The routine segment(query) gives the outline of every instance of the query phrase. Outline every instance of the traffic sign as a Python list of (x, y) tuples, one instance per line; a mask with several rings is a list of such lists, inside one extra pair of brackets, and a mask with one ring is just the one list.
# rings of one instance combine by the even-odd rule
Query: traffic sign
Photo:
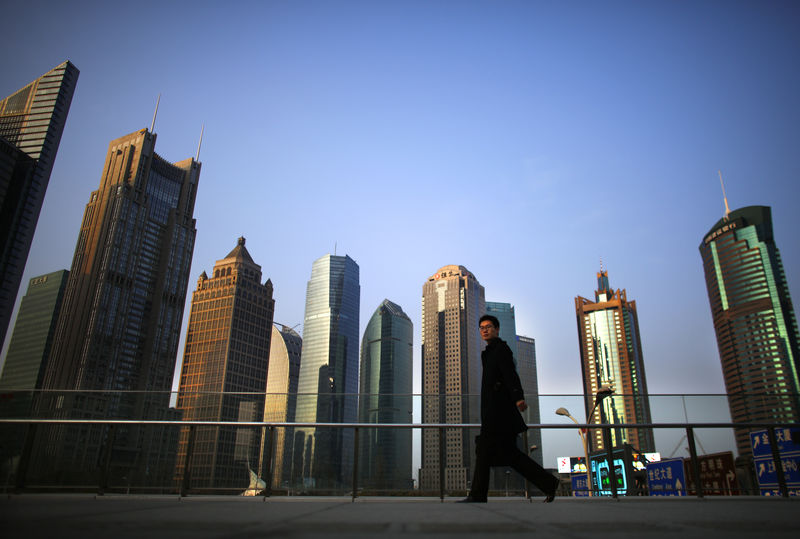
[(652, 496), (686, 496), (686, 481), (682, 459), (671, 459), (648, 463), (646, 467), (647, 480), (649, 493)]
[[(800, 495), (800, 433), (797, 429), (783, 428), (776, 428), (774, 431), (783, 474), (790, 497)], [(781, 495), (770, 442), (767, 430), (752, 431), (750, 435), (754, 458), (754, 465), (760, 489), (763, 496)]]
[[(739, 495), (739, 488), (735, 468), (733, 453), (729, 451), (706, 455), (698, 456), (698, 463), (700, 479), (704, 495)], [(684, 461), (689, 494), (696, 493), (690, 458)]]
[(572, 474), (571, 476), (572, 492), (574, 497), (589, 497), (587, 477), (586, 474)]

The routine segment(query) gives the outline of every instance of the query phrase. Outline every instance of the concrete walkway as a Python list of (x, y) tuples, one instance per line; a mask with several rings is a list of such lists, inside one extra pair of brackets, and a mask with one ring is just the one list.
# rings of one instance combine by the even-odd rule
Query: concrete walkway
[(800, 499), (744, 497), (706, 498), (621, 498), (617, 501), (607, 498), (557, 498), (553, 504), (544, 504), (537, 498), (531, 503), (521, 498), (491, 498), (488, 504), (455, 504), (456, 499), (406, 498), (360, 498), (354, 503), (348, 498), (287, 497), (259, 498), (204, 496), (181, 498), (174, 496), (70, 495), (24, 494), (0, 498), (0, 534), (6, 539), (45, 537), (72, 539), (140, 539), (269, 538), (356, 537), (403, 538), (530, 537), (534, 534), (550, 538), (727, 538), (767, 539), (800, 537)]

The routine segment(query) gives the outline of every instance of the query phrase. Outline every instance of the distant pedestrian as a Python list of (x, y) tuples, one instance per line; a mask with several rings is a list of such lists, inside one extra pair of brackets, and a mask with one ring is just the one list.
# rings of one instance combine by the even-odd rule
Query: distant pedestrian
[(483, 369), (481, 389), (481, 432), (476, 438), (476, 462), (471, 488), (468, 497), (457, 503), (485, 503), (487, 499), (491, 466), (510, 466), (545, 493), (544, 503), (548, 503), (554, 500), (559, 480), (530, 458), (517, 447), (518, 434), (528, 429), (521, 414), (527, 407), (511, 351), (506, 342), (499, 338), (499, 320), (490, 314), (480, 317), (479, 326), (481, 337), (488, 344), (481, 355)]

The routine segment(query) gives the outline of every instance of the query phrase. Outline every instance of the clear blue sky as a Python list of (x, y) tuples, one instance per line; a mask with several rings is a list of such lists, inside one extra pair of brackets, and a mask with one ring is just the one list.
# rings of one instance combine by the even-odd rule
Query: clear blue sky
[[(275, 285), (276, 321), (292, 326), (301, 323), (312, 261), (327, 253), (349, 254), (361, 267), (361, 330), (384, 297), (401, 305), (415, 324), (415, 359), (418, 367), (422, 284), (443, 265), (464, 264), (486, 288), (486, 299), (515, 304), (518, 333), (536, 338), (541, 394), (581, 393), (574, 296), (592, 297), (601, 258), (614, 288), (625, 288), (638, 307), (648, 382), (651, 393), (721, 393), (724, 389), (698, 249), (699, 241), (724, 212), (717, 170), (722, 170), (731, 207), (771, 205), (776, 235), (797, 311), (800, 278), (800, 249), (794, 217), (800, 192), (800, 3), (767, 1), (536, 2), (488, 1), (55, 2), (6, 0), (3, 8), (5, 52), (0, 56), (0, 95), (6, 96), (68, 58), (82, 71), (23, 280), (69, 266), (85, 204), (98, 183), (109, 141), (150, 125), (157, 96), (162, 95), (156, 126), (158, 154), (173, 162), (195, 155), (203, 123), (202, 173), (195, 211), (198, 231), (189, 288), (245, 235), (249, 252)], [(551, 411), (565, 402), (552, 397), (543, 402), (542, 422), (561, 423)], [(579, 401), (568, 400), (572, 413), (581, 418)]]

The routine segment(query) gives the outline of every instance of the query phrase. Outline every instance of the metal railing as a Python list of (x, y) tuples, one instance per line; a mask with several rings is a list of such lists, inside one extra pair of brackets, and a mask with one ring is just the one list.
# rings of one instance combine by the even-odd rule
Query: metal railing
[[(123, 427), (167, 427), (173, 429), (188, 429), (187, 447), (178, 490), (179, 496), (187, 496), (191, 491), (192, 464), (196, 434), (200, 427), (225, 427), (235, 429), (260, 429), (263, 441), (262, 450), (264, 467), (261, 472), (265, 486), (260, 493), (265, 498), (272, 495), (274, 450), (277, 429), (347, 429), (353, 431), (352, 480), (350, 495), (354, 501), (359, 495), (359, 436), (366, 429), (404, 429), (419, 430), (436, 429), (439, 434), (439, 462), (445, 462), (445, 432), (454, 429), (480, 429), (479, 424), (427, 423), (408, 423), (400, 424), (378, 423), (313, 423), (279, 422), (179, 421), (104, 419), (68, 419), (0, 418), (0, 426), (23, 426), (28, 427), (15, 475), (14, 488), (16, 492), (24, 492), (29, 486), (26, 482), (30, 464), (31, 448), (37, 429), (43, 425), (68, 426), (97, 426), (108, 427), (96, 490), (101, 495), (110, 489), (109, 479), (116, 429)], [(529, 424), (530, 430), (597, 429), (604, 431), (604, 439), (609, 440), (614, 429), (683, 429), (688, 444), (690, 466), (694, 477), (695, 495), (699, 498), (704, 498), (705, 490), (701, 480), (699, 458), (696, 446), (695, 433), (697, 429), (741, 429), (745, 430), (766, 429), (772, 452), (772, 463), (775, 470), (780, 495), (785, 498), (790, 497), (775, 429), (799, 429), (800, 423), (788, 423), (676, 422), (671, 423), (569, 424)], [(439, 466), (439, 499), (444, 500), (447, 493), (444, 466)], [(611, 496), (615, 498), (619, 495), (615, 473), (615, 465), (609, 467)], [(613, 447), (609, 443), (606, 447), (608, 463), (614, 463)], [(527, 485), (525, 495), (529, 496)]]

